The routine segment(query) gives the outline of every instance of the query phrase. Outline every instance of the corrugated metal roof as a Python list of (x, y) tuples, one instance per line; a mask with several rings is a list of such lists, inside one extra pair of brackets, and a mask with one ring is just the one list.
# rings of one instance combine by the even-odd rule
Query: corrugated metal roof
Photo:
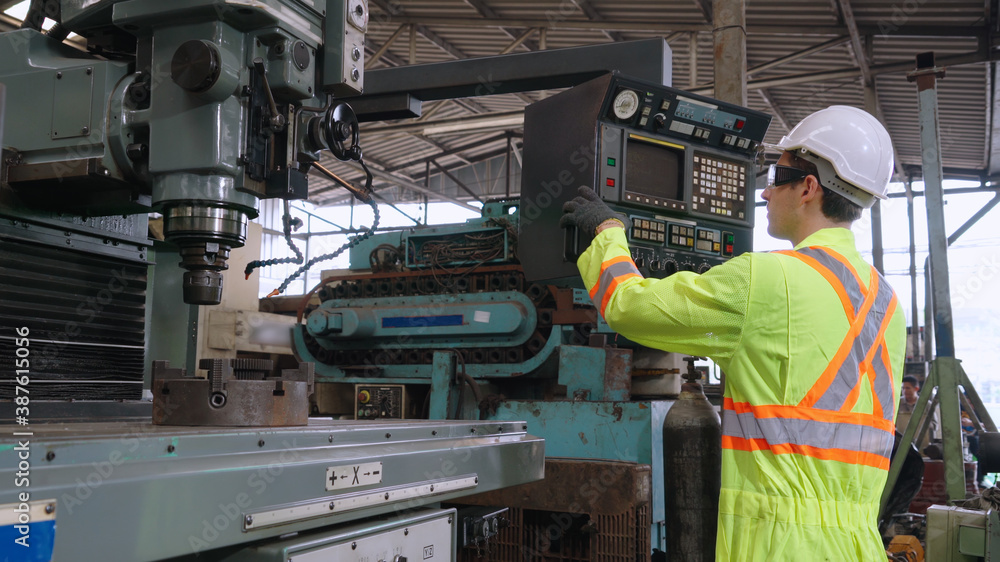
[[(986, 61), (984, 40), (989, 41), (996, 23), (982, 0), (845, 0), (806, 2), (799, 0), (755, 0), (746, 4), (748, 68), (753, 68), (808, 48), (841, 38), (826, 49), (749, 75), (748, 107), (781, 116), (791, 125), (817, 109), (836, 103), (864, 107), (864, 87), (841, 6), (846, 3), (869, 53), (878, 101), (901, 163), (918, 174), (921, 163), (915, 86), (905, 78), (919, 52), (934, 51), (939, 59), (963, 54)], [(684, 89), (710, 86), (713, 79), (713, 33), (699, 0), (371, 0), (372, 24), (368, 34), (369, 56), (385, 44), (400, 27), (413, 25), (416, 64), (497, 55), (531, 27), (545, 27), (544, 35), (537, 29), (512, 52), (570, 47), (655, 37), (667, 37), (672, 51), (673, 86)], [(982, 175), (989, 169), (992, 87), (988, 78), (991, 61), (949, 67), (946, 78), (938, 82), (944, 167), (954, 174), (970, 172)], [(362, 127), (362, 143), (369, 160), (411, 182), (423, 185), (428, 157), (471, 143), (474, 148), (436, 158), (437, 164), (453, 170), (504, 152), (507, 142), (501, 131), (493, 130), (426, 136), (419, 133), (391, 134), (384, 127), (408, 124), (410, 120), (390, 123), (365, 123)], [(425, 121), (516, 111), (554, 91), (473, 98), (466, 104), (448, 100)], [(410, 64), (410, 27), (403, 27), (382, 59), (369, 68)], [(338, 188), (313, 189), (314, 200), (320, 203), (343, 199), (344, 191)], [(324, 163), (353, 181), (361, 177), (354, 168), (331, 161)], [(774, 141), (787, 131), (780, 118), (774, 120), (767, 140)], [(697, 42), (695, 80), (692, 84), (691, 46), (693, 36)], [(441, 174), (431, 165), (432, 189)], [(767, 88), (759, 89), (754, 80), (769, 80)], [(811, 75), (842, 71), (818, 80)], [(316, 179), (313, 184), (320, 188), (326, 180)], [(395, 196), (405, 198), (404, 191), (393, 190)], [(491, 137), (496, 139), (489, 144), (476, 144)]]

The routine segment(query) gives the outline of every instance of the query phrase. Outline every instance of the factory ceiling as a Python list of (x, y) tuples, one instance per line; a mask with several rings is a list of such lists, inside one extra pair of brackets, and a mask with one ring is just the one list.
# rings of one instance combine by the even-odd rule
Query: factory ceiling
[[(774, 143), (800, 119), (818, 109), (835, 103), (862, 107), (873, 103), (893, 138), (897, 156), (897, 179), (921, 177), (921, 166), (916, 86), (906, 79), (918, 53), (933, 51), (939, 66), (947, 67), (947, 76), (938, 82), (944, 176), (988, 181), (1000, 173), (1000, 159), (994, 115), (998, 27), (997, 0), (756, 0), (746, 3), (748, 106), (775, 116), (766, 139)], [(672, 53), (672, 86), (712, 96), (713, 71), (713, 14), (710, 0), (369, 0), (371, 14), (366, 43), (366, 71), (465, 59), (656, 38), (665, 39)], [(387, 201), (444, 200), (465, 204), (492, 197), (518, 195), (522, 110), (527, 105), (554, 94), (557, 89), (423, 102), (420, 118), (362, 123), (361, 138), (366, 160), (376, 174), (375, 187)], [(337, 205), (349, 200), (347, 192), (318, 174), (311, 182), (311, 201), (320, 205)], [(360, 169), (327, 157), (323, 164), (355, 185), (364, 182)], [(482, 91), (490, 92), (489, 68), (483, 70)], [(16, 2), (0, 0), (0, 10)]]
[[(986, 180), (1000, 172), (994, 123), (997, 11), (996, 0), (755, 0), (746, 4), (749, 107), (774, 115), (767, 141), (775, 142), (803, 117), (826, 105), (842, 104), (865, 108), (866, 86), (892, 136), (898, 157), (897, 178), (922, 176), (916, 86), (906, 79), (918, 53), (933, 51), (940, 66), (947, 66), (947, 76), (939, 82), (941, 137), (945, 176)], [(672, 86), (710, 95), (713, 76), (712, 0), (436, 0), (371, 0), (371, 23), (367, 39), (367, 70), (660, 37), (666, 40), (672, 52)], [(393, 174), (377, 177), (375, 185), (388, 199), (405, 200), (430, 192), (430, 197), (470, 202), (474, 199), (518, 194), (520, 125), (508, 123), (526, 105), (553, 94), (554, 90), (425, 102), (420, 119), (362, 124), (361, 133), (366, 156), (373, 167)], [(317, 177), (312, 200), (320, 204), (344, 203), (346, 192)], [(329, 160), (328, 166), (357, 184), (362, 177), (358, 169)], [(477, 129), (444, 126), (471, 118), (483, 126)], [(487, 72), (482, 84), (490, 85)]]

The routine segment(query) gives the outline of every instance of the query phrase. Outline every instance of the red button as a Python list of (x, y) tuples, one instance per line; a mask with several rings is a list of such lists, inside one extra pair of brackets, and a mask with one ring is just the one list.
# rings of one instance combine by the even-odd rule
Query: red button
[(730, 254), (733, 253), (733, 246), (731, 245), (726, 245), (726, 253)]
[(615, 180), (612, 178), (607, 178), (606, 183), (606, 185), (610, 187), (614, 187), (615, 185)]
[(735, 126), (737, 130), (741, 130), (743, 128), (745, 124), (745, 120), (742, 120), (738, 119)]

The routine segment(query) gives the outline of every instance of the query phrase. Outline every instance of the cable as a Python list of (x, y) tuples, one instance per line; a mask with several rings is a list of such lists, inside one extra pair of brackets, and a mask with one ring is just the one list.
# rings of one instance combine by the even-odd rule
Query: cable
[(366, 184), (362, 195), (352, 191), (356, 196), (372, 208), (374, 217), (372, 225), (362, 234), (354, 237), (333, 252), (318, 256), (308, 261), (287, 277), (277, 288), (267, 295), (267, 297), (275, 296), (285, 291), (290, 283), (300, 275), (308, 270), (317, 263), (335, 258), (344, 252), (358, 245), (374, 235), (380, 221), (380, 215), (377, 204), (371, 194), (373, 175), (362, 159), (358, 158), (358, 161), (366, 173)]
[(291, 274), (273, 291), (267, 297), (275, 296), (283, 292), (291, 282), (314, 265), (320, 262), (335, 258), (344, 252), (358, 245), (372, 236), (375, 232), (379, 224), (380, 217), (378, 208), (374, 200), (370, 199), (367, 203), (372, 208), (374, 215), (373, 225), (364, 233), (351, 239), (333, 252), (315, 257), (307, 262)]
[(244, 271), (247, 280), (254, 270), (261, 267), (266, 267), (279, 264), (302, 264), (304, 260), (304, 256), (299, 249), (294, 243), (291, 237), (292, 225), (297, 222), (300, 226), (302, 222), (298, 219), (293, 219), (290, 213), (290, 208), (288, 200), (284, 201), (283, 231), (285, 240), (290, 249), (295, 253), (295, 257), (275, 258), (267, 260), (254, 260), (248, 263)]
[(477, 407), (481, 411), (478, 419), (482, 419), (482, 410), (483, 398), (481, 390), (477, 382), (463, 370), (462, 372), (458, 374), (469, 386), (472, 390)]
[[(402, 268), (399, 263), (403, 261), (398, 248), (390, 244), (381, 244), (369, 253), (369, 262), (372, 272), (377, 273), (381, 271), (397, 271)], [(389, 254), (389, 263), (383, 263), (379, 257), (379, 251), (383, 251)]]

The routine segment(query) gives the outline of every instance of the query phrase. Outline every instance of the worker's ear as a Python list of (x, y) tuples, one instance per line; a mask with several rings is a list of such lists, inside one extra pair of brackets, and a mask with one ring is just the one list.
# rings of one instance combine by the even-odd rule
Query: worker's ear
[(815, 175), (809, 175), (801, 181), (797, 187), (800, 198), (800, 203), (804, 205), (813, 201), (818, 201), (822, 194), (822, 187)]

